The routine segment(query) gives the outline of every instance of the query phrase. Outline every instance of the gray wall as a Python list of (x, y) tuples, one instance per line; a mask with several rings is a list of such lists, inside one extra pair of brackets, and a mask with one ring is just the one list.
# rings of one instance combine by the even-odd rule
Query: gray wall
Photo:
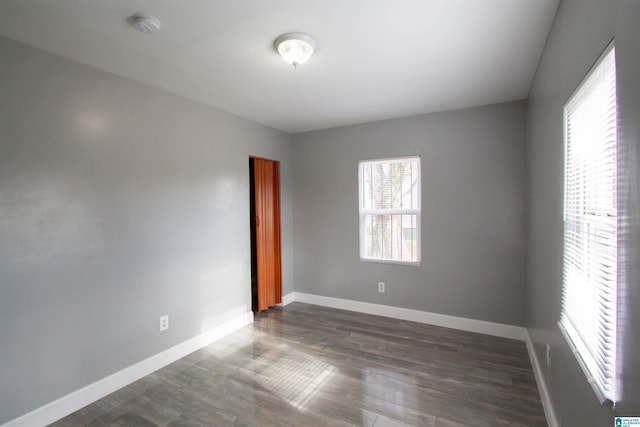
[[(405, 118), (299, 134), (293, 136), (294, 184), (294, 279), (296, 291), (394, 306), (515, 325), (524, 325), (525, 219), (525, 152), (524, 103), (515, 102), (465, 110)], [(363, 262), (359, 261), (358, 210), (358, 160), (415, 155), (422, 155), (422, 265), (418, 267)], [(386, 293), (377, 293), (377, 281), (386, 281)]]
[(612, 425), (614, 412), (600, 406), (557, 327), (560, 310), (562, 278), (563, 141), (563, 104), (614, 36), (616, 41), (619, 114), (619, 135), (621, 171), (625, 176), (619, 180), (621, 202), (630, 204), (629, 216), (624, 219), (620, 240), (630, 242), (631, 250), (623, 259), (620, 271), (627, 278), (620, 290), (619, 347), (618, 368), (622, 381), (618, 415), (638, 416), (640, 412), (640, 309), (639, 251), (640, 234), (638, 229), (640, 215), (638, 186), (640, 103), (640, 2), (632, 0), (563, 0), (561, 4), (536, 75), (528, 104), (527, 123), (529, 186), (529, 231), (527, 309), (527, 322), (539, 360), (545, 361), (545, 343), (550, 343), (552, 350), (551, 366), (542, 368), (552, 402), (561, 426), (587, 425), (591, 426)]
[[(292, 169), (290, 136), (203, 105), (0, 38), (0, 424), (177, 344), (234, 317), (250, 312), (249, 154), (281, 160), (283, 263), (284, 293), (292, 292)], [(170, 315), (170, 330), (159, 333), (159, 315)]]

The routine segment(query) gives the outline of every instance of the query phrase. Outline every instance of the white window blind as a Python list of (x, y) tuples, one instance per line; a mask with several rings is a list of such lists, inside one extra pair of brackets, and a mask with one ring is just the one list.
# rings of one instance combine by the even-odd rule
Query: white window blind
[(420, 265), (420, 157), (415, 157), (379, 160), (361, 161), (359, 167), (360, 258), (363, 260)]
[(612, 44), (605, 52), (566, 104), (564, 108), (565, 137), (564, 248), (564, 261), (562, 309), (559, 325), (601, 403), (609, 405), (615, 405), (615, 386), (617, 275), (617, 129), (615, 50)]

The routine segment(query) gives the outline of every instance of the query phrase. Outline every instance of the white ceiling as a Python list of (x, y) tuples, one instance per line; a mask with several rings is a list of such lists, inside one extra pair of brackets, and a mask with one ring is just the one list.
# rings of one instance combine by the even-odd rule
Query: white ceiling
[[(0, 0), (0, 34), (19, 41), (212, 106), (290, 133), (523, 99), (527, 95), (558, 4), (560, 0)], [(308, 62), (295, 70), (280, 58), (273, 47), (273, 41), (280, 34), (293, 31), (309, 33), (317, 40), (317, 52)], [(138, 12), (154, 15), (162, 21), (162, 30), (156, 34), (142, 34), (130, 26), (126, 18)]]

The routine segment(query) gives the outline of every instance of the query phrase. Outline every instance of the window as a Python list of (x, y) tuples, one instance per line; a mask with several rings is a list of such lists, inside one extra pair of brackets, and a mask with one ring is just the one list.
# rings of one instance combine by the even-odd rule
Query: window
[(405, 158), (365, 161), (359, 162), (359, 202), (360, 224), (360, 260), (420, 265), (420, 157)]
[(565, 105), (564, 110), (565, 138), (564, 244), (564, 263), (561, 319), (559, 325), (601, 403), (611, 405), (615, 403), (616, 316), (617, 294), (617, 151), (615, 50), (611, 44)]

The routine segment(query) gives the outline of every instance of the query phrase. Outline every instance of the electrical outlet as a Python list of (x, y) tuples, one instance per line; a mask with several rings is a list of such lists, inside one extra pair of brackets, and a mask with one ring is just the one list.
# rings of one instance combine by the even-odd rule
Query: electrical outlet
[(551, 363), (551, 348), (549, 344), (546, 344), (546, 363), (547, 367), (549, 367)]
[(380, 293), (384, 293), (385, 291), (385, 283), (383, 282), (378, 282), (378, 292)]
[(169, 316), (167, 315), (165, 315), (160, 317), (160, 331), (164, 331), (168, 329), (169, 327)]

